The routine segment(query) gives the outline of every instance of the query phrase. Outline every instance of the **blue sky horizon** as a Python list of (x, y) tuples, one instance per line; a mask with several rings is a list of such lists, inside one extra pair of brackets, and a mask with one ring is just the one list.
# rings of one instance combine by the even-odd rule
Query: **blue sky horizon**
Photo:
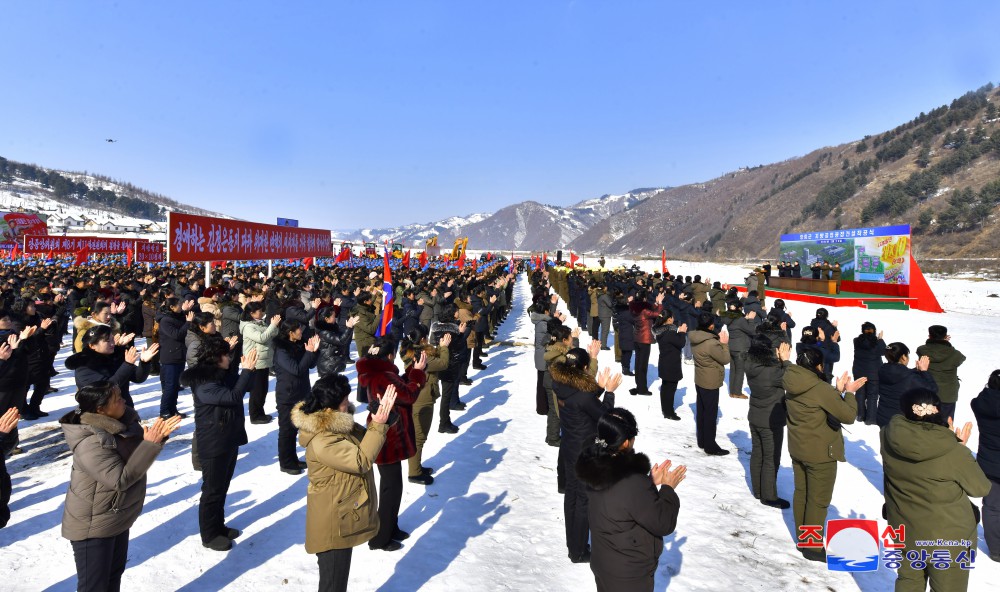
[(676, 2), (332, 2), (328, 3), (224, 2), (121, 3), (20, 0), (5, 4), (5, 33), (0, 39), (6, 88), (0, 95), (0, 157), (59, 169), (100, 173), (193, 205), (250, 220), (273, 223), (276, 217), (297, 218), (303, 226), (339, 229), (394, 226), (498, 209), (527, 199), (562, 206), (609, 193), (706, 181), (736, 168), (780, 161), (890, 129), (986, 83), (1000, 81), (1000, 56), (990, 47), (1000, 6), (975, 2), (773, 3), (763, 6), (724, 1), (708, 7)]

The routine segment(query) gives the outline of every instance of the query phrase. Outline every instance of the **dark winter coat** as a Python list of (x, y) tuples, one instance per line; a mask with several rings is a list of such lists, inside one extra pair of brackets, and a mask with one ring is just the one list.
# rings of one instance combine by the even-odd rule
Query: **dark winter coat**
[(967, 447), (960, 442), (948, 427), (925, 422), (912, 421), (899, 414), (880, 433), (881, 451), (883, 461), (887, 518), (890, 524), (905, 526), (907, 549), (914, 548), (916, 540), (977, 540), (977, 525), (969, 497), (984, 497), (990, 492), (991, 484)]
[(136, 364), (128, 364), (124, 359), (125, 348), (117, 347), (115, 353), (108, 355), (99, 354), (87, 346), (82, 352), (67, 357), (65, 364), (68, 369), (74, 371), (76, 385), (78, 389), (103, 381), (110, 381), (119, 386), (122, 397), (130, 408), (134, 406), (129, 387), (131, 383), (141, 384), (149, 377), (150, 364), (140, 361)]
[(328, 323), (318, 318), (315, 324), (316, 332), (320, 339), (316, 368), (320, 377), (344, 372), (348, 360), (351, 340), (351, 330), (346, 327), (342, 327), (337, 323)]
[[(28, 374), (27, 351), (19, 347), (12, 351), (10, 359), (4, 361), (0, 360), (0, 412), (6, 411), (9, 407), (16, 405), (18, 401), (13, 401), (13, 397), (27, 388), (28, 384)], [(7, 337), (12, 333), (0, 332), (0, 343), (6, 343)], [(6, 398), (11, 398), (12, 402), (6, 402)]]
[(810, 343), (799, 342), (795, 344), (795, 348), (796, 356), (801, 355), (806, 349), (814, 349), (820, 352), (823, 358), (823, 370), (828, 382), (832, 377), (834, 364), (840, 360), (840, 352), (839, 343), (826, 339), (827, 340)]
[(185, 338), (190, 327), (183, 314), (170, 312), (161, 312), (157, 318), (159, 325), (159, 342), (160, 348), (159, 355), (161, 364), (184, 364), (186, 357)]
[(608, 319), (612, 317), (614, 305), (614, 301), (608, 293), (604, 290), (597, 298), (597, 316), (602, 319)]
[(683, 378), (682, 363), (682, 351), (686, 343), (686, 333), (678, 333), (676, 325), (660, 325), (652, 329), (658, 346), (658, 360), (657, 365), (658, 373), (663, 381), (679, 382)]
[[(368, 389), (370, 400), (380, 399), (389, 384), (395, 384), (397, 396), (394, 409), (400, 418), (387, 430), (386, 441), (376, 459), (376, 464), (389, 464), (405, 461), (416, 453), (415, 435), (412, 414), (412, 407), (426, 381), (426, 373), (411, 367), (401, 376), (395, 364), (389, 361), (365, 356), (357, 361), (358, 383)], [(366, 423), (370, 425), (372, 416), (370, 412)]]
[(597, 432), (597, 422), (603, 414), (614, 407), (615, 393), (604, 391), (596, 382), (593, 376), (585, 370), (578, 370), (563, 363), (555, 363), (550, 366), (549, 371), (552, 377), (553, 389), (559, 404), (559, 419), (562, 437), (560, 446), (562, 458), (574, 464), (584, 446), (593, 442)]
[(549, 342), (548, 323), (552, 318), (551, 315), (534, 312), (529, 312), (529, 321), (534, 325), (535, 330), (534, 339), (534, 363), (536, 371), (545, 371), (546, 367), (546, 363), (544, 359), (545, 349)]
[(198, 444), (198, 455), (202, 460), (226, 454), (248, 442), (245, 429), (244, 396), (248, 391), (252, 374), (250, 370), (242, 369), (237, 378), (226, 370), (213, 366), (199, 365), (184, 371), (181, 376), (181, 385), (191, 386), (195, 408), (195, 434)]
[(222, 320), (220, 333), (224, 339), (234, 336), (238, 336), (242, 340), (240, 328), (240, 324), (243, 310), (238, 303), (227, 303), (222, 306), (221, 310)]
[(917, 356), (927, 356), (930, 360), (928, 372), (938, 386), (938, 395), (943, 403), (956, 403), (958, 399), (959, 381), (957, 373), (958, 367), (962, 365), (967, 358), (951, 345), (950, 341), (944, 340), (934, 340), (928, 339), (925, 344), (918, 347), (916, 351)]
[(938, 387), (929, 373), (919, 371), (898, 363), (885, 363), (879, 370), (879, 395), (877, 409), (876, 422), (879, 427), (885, 427), (894, 415), (901, 414), (900, 403), (902, 395), (911, 389), (922, 388), (937, 393)]
[(748, 296), (742, 299), (742, 306), (744, 313), (748, 313), (752, 311), (756, 312), (758, 317), (762, 318), (766, 316), (759, 300), (757, 297)]
[(416, 303), (416, 299), (412, 300), (404, 298), (402, 302), (402, 314), (400, 319), (394, 319), (392, 323), (401, 322), (403, 332), (407, 334), (415, 329), (419, 325), (422, 307)]
[(862, 377), (877, 380), (879, 369), (884, 362), (884, 355), (886, 348), (885, 342), (874, 334), (863, 334), (854, 338), (854, 358), (852, 372), (855, 379)]
[(72, 541), (116, 536), (129, 529), (141, 513), (146, 493), (146, 473), (162, 449), (162, 444), (144, 441), (144, 432), (135, 409), (126, 408), (125, 413), (119, 420), (101, 414), (69, 412), (59, 420), (73, 458), (70, 481), (65, 500), (62, 524), (62, 536)]
[(976, 418), (979, 435), (979, 446), (977, 456), (977, 460), (981, 468), (991, 480), (1000, 482), (1000, 390), (984, 388), (982, 392), (971, 401), (971, 406)]
[[(777, 324), (786, 323), (786, 331), (787, 337), (790, 342), (792, 341), (792, 329), (796, 327), (796, 324), (792, 318), (787, 312), (786, 310), (773, 306), (768, 315), (777, 317)], [(745, 305), (743, 310), (749, 310)]]
[(628, 305), (624, 304), (619, 304), (614, 308), (613, 323), (614, 329), (618, 339), (619, 349), (623, 351), (633, 351), (635, 348), (635, 320)]
[(762, 320), (760, 316), (756, 316), (751, 320), (742, 315), (741, 315), (728, 324), (728, 331), (730, 336), (729, 347), (730, 351), (736, 353), (749, 351), (752, 337), (756, 334), (756, 329), (760, 324)]
[(311, 369), (316, 366), (318, 357), (317, 352), (306, 351), (303, 341), (293, 342), (278, 336), (274, 341), (274, 368), (276, 379), (276, 404), (290, 406), (303, 400), (309, 394), (311, 387), (309, 375)]
[(790, 363), (778, 359), (773, 349), (755, 344), (748, 351), (745, 365), (747, 380), (750, 390), (748, 421), (751, 427), (782, 429), (786, 423), (785, 392), (783, 382), (785, 372)]
[[(652, 590), (655, 572), (663, 549), (663, 537), (675, 531), (680, 507), (679, 499), (672, 487), (664, 485), (657, 488), (649, 475), (651, 467), (648, 457), (629, 449), (616, 454), (580, 458), (575, 467), (580, 480), (588, 486), (588, 512), (591, 537), (591, 568), (609, 590)], [(648, 581), (648, 587), (638, 588), (636, 580)]]

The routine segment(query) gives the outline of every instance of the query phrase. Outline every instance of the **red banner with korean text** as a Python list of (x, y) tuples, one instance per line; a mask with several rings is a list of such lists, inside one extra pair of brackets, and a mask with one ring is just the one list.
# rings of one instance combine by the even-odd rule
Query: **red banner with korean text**
[(168, 260), (172, 262), (234, 260), (284, 259), (314, 257), (330, 257), (332, 253), (330, 234), (328, 230), (289, 227), (168, 212), (167, 247)]
[(26, 254), (44, 254), (49, 252), (60, 253), (75, 253), (86, 247), (90, 253), (123, 253), (135, 247), (137, 242), (141, 244), (148, 242), (144, 239), (124, 238), (114, 238), (91, 236), (47, 236), (25, 235), (24, 240), (24, 245), (23, 249)]
[(143, 242), (137, 241), (135, 247), (134, 254), (135, 252), (134, 261), (137, 263), (161, 263), (166, 261), (165, 249), (163, 244), (152, 242)]

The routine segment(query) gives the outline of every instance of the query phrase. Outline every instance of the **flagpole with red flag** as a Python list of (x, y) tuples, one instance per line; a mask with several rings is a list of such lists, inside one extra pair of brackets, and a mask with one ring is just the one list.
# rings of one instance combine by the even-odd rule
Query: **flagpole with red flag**
[(661, 264), (662, 272), (665, 276), (667, 273), (667, 267), (666, 262), (665, 247), (664, 247), (661, 254)]
[(391, 327), (394, 311), (394, 298), (388, 249), (386, 249), (384, 254), (383, 269), (383, 297), (380, 323), (376, 330), (375, 336), (380, 337), (388, 335), (391, 331)]

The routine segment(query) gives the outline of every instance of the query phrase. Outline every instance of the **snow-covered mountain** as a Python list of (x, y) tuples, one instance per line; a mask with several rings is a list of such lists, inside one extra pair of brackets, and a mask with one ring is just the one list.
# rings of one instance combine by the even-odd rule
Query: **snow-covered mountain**
[(407, 245), (422, 245), (428, 239), (435, 236), (440, 236), (442, 241), (449, 237), (461, 236), (461, 229), (486, 219), (491, 215), (487, 213), (475, 213), (467, 216), (454, 216), (435, 222), (410, 224), (402, 227), (353, 230), (333, 230), (332, 235), (335, 240), (362, 242), (369, 241), (381, 243), (387, 241), (391, 242), (395, 241), (402, 242)]
[[(49, 232), (60, 233), (64, 230), (89, 233), (114, 232), (128, 233), (145, 232), (162, 233), (167, 211), (172, 211), (226, 218), (232, 217), (177, 202), (164, 196), (141, 189), (129, 183), (116, 181), (104, 176), (85, 173), (67, 172), (18, 163), (0, 158), (0, 211), (14, 211), (35, 212), (48, 216)], [(147, 212), (147, 215), (133, 215), (137, 212)], [(88, 221), (87, 229), (81, 226)]]
[(493, 213), (479, 213), (423, 224), (414, 224), (393, 228), (363, 229), (356, 231), (333, 231), (334, 240), (369, 241), (398, 241), (407, 245), (420, 246), (429, 238), (438, 235), (441, 247), (448, 246), (458, 237), (469, 237), (469, 248), (501, 250), (514, 249), (520, 250), (545, 249), (568, 244), (596, 224), (616, 214), (630, 209), (662, 190), (658, 188), (635, 189), (622, 195), (607, 195), (582, 201), (568, 207), (556, 206), (527, 201), (505, 207)]

